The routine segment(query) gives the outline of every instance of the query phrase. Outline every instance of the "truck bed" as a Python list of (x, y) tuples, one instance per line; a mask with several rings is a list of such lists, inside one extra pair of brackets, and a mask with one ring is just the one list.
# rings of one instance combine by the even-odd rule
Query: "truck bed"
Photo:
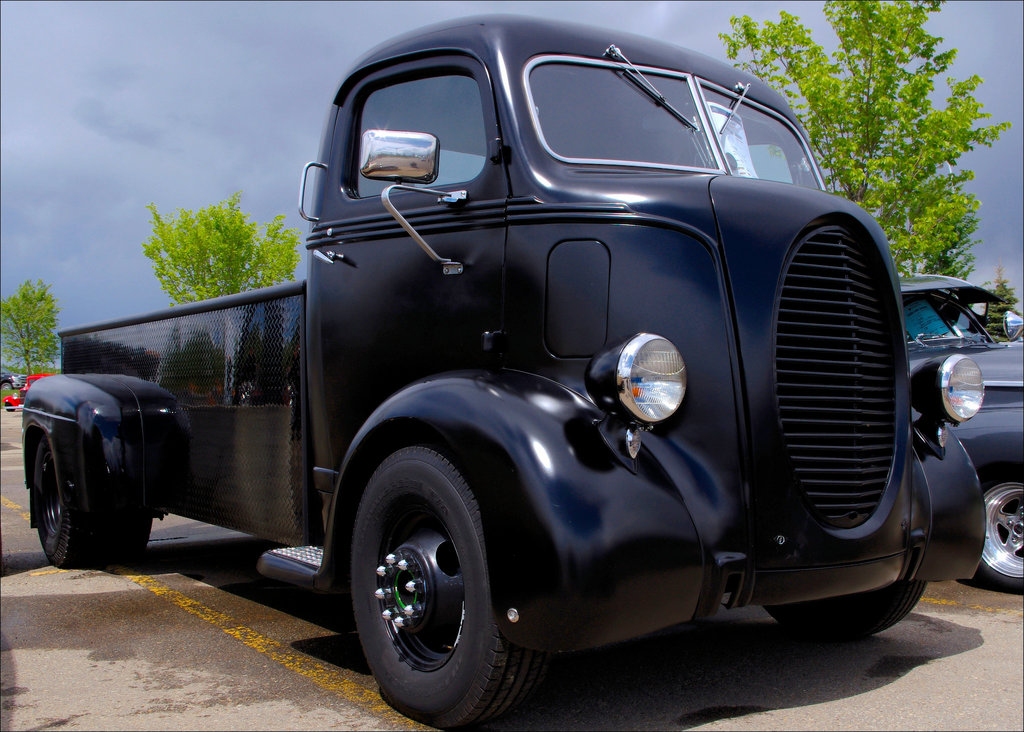
[(147, 498), (150, 507), (289, 544), (305, 543), (307, 526), (304, 472), (302, 382), (305, 285), (300, 282), (170, 308), (145, 315), (61, 331), (63, 373), (68, 374), (119, 374), (151, 381), (174, 395), (187, 425), (187, 484)]

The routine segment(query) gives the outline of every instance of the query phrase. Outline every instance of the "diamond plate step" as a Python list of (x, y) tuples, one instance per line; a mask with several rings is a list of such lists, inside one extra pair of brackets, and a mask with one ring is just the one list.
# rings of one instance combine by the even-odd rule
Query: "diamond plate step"
[(313, 589), (315, 577), (320, 568), (323, 558), (323, 547), (317, 546), (303, 546), (276, 548), (263, 553), (260, 557), (257, 564), (257, 570), (266, 577), (283, 581), (309, 589)]

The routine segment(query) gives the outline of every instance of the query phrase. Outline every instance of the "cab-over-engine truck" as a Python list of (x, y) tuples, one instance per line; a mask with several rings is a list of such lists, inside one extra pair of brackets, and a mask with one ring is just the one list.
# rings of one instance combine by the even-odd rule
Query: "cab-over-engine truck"
[(983, 389), (970, 359), (926, 363), (915, 373), (913, 402), (897, 280), (882, 229), (862, 209), (825, 191), (805, 133), (783, 98), (751, 75), (696, 53), (622, 33), (508, 17), (484, 17), (440, 25), (388, 42), (366, 55), (341, 85), (329, 109), (318, 159), (302, 170), (299, 209), (311, 223), (307, 280), (62, 332), (62, 371), (34, 385), (23, 412), (24, 455), (32, 518), (48, 557), (57, 567), (121, 560), (145, 546), (153, 518), (172, 513), (246, 532), (281, 544), (258, 559), (260, 573), (321, 592), (350, 593), (363, 650), (385, 700), (410, 717), (443, 727), (492, 718), (522, 699), (542, 676), (548, 654), (621, 641), (712, 614), (721, 606), (761, 605), (793, 632), (820, 638), (851, 638), (884, 630), (911, 612), (928, 581), (973, 576), (985, 534), (976, 473), (948, 426), (972, 416)]

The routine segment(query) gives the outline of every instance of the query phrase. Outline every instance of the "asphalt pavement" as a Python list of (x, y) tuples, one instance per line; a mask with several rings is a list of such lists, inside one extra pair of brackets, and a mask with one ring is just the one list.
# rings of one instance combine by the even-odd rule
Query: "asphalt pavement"
[[(146, 556), (131, 565), (65, 572), (48, 565), (28, 520), (28, 500), (21, 463), (19, 414), (3, 412), (0, 416), (0, 534), (5, 571), (0, 581), (0, 727), (4, 730), (67, 729), (142, 730), (406, 729), (418, 727), (383, 704), (361, 653), (347, 597), (318, 595), (263, 578), (254, 570), (257, 557), (271, 545), (241, 534), (172, 516), (156, 522)], [(761, 608), (740, 608), (635, 641), (553, 658), (546, 681), (526, 704), (486, 726), (491, 730), (608, 729), (750, 729), (1023, 730), (1024, 606), (1020, 595), (993, 592), (960, 582), (930, 584), (920, 605), (902, 623), (878, 635), (852, 643), (826, 644), (791, 640)]]

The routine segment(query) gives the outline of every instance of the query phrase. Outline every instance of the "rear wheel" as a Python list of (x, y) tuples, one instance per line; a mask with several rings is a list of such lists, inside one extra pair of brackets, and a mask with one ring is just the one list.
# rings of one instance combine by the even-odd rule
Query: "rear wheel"
[(990, 588), (1008, 592), (1024, 593), (1024, 485), (1020, 481), (986, 483), (984, 496), (986, 516), (986, 528), (985, 541), (981, 562), (975, 577), (976, 581)]
[(788, 605), (766, 606), (766, 610), (790, 633), (798, 637), (814, 640), (850, 640), (880, 632), (899, 622), (915, 607), (927, 584), (923, 581), (897, 581), (891, 585), (875, 591)]
[(130, 509), (102, 514), (91, 514), (71, 507), (63, 491), (53, 452), (48, 439), (44, 437), (37, 446), (31, 489), (38, 534), (45, 556), (55, 566), (61, 568), (88, 566), (109, 561), (122, 561), (133, 558), (143, 551), (148, 541), (152, 523), (152, 515), (141, 509)]
[(48, 440), (43, 437), (37, 448), (34, 465), (34, 476), (31, 493), (31, 499), (34, 505), (38, 536), (46, 557), (54, 566), (62, 568), (78, 566), (88, 563), (92, 553), (92, 543), (86, 515), (69, 507), (63, 495), (53, 453)]
[(493, 618), (480, 516), (476, 500), (459, 471), (439, 453), (423, 446), (402, 449), (385, 460), (370, 479), (357, 512), (352, 551), (352, 583), (354, 614), (367, 661), (378, 682), (384, 699), (403, 714), (434, 726), (451, 727), (480, 722), (503, 713), (527, 696), (540, 680), (546, 665), (546, 654), (516, 647), (502, 635)]

